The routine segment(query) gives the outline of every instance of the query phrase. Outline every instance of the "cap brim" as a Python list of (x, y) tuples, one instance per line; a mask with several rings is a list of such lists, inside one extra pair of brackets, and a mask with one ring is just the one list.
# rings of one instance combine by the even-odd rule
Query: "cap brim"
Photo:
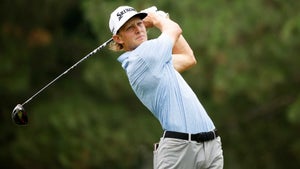
[[(135, 15), (133, 17), (135, 16), (139, 16), (141, 18), (139, 19), (144, 19), (147, 15), (147, 13), (141, 12), (139, 13), (138, 13)], [(131, 18), (132, 18), (132, 17), (131, 17)]]

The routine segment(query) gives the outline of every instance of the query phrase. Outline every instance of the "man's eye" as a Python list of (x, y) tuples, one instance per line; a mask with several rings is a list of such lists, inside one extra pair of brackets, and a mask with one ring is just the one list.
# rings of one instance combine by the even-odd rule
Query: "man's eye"
[(129, 31), (133, 29), (133, 26), (131, 26), (126, 29), (128, 31)]

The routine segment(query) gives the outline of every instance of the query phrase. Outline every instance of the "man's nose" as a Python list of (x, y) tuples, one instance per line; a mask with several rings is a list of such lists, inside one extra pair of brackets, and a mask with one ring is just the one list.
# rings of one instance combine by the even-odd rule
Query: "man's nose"
[(136, 33), (139, 33), (142, 29), (140, 26), (136, 25), (135, 27)]

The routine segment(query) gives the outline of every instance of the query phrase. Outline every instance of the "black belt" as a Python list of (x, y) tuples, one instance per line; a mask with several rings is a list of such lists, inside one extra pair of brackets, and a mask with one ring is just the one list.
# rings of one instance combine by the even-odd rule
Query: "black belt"
[(212, 130), (214, 131), (207, 132), (203, 132), (195, 134), (181, 133), (180, 132), (166, 131), (164, 135), (164, 138), (172, 138), (185, 140), (189, 140), (189, 136), (191, 141), (202, 142), (209, 141), (214, 139), (219, 136), (217, 130)]

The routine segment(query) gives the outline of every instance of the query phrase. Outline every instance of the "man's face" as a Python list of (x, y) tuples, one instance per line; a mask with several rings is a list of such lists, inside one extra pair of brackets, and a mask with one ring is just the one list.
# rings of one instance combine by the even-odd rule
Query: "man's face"
[(124, 49), (127, 51), (133, 50), (137, 47), (143, 42), (147, 40), (147, 34), (146, 29), (142, 20), (138, 17), (133, 17), (128, 21), (120, 28), (119, 33), (115, 36), (118, 36), (118, 40), (117, 42), (123, 45)]

